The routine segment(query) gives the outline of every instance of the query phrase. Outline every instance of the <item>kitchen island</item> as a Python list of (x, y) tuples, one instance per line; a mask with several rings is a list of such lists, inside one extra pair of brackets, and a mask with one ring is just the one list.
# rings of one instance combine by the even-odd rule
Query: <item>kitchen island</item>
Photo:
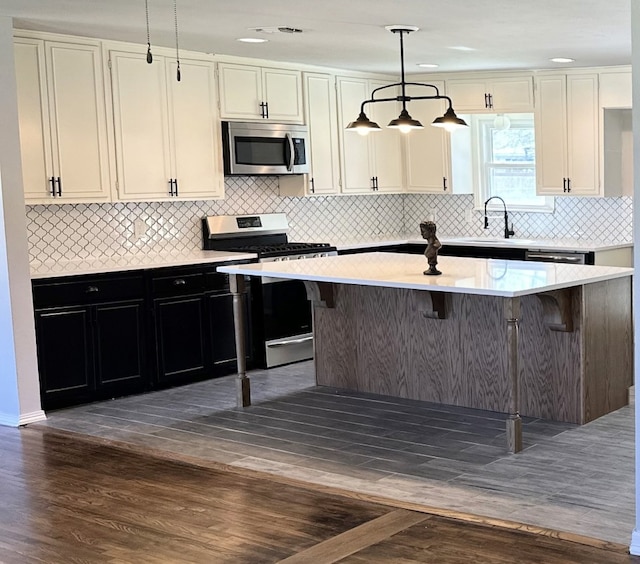
[(243, 361), (242, 295), (245, 275), (304, 280), (314, 307), (316, 384), (358, 391), (507, 413), (507, 448), (511, 453), (522, 449), (521, 415), (582, 424), (628, 404), (628, 388), (632, 383), (632, 339), (631, 284), (632, 269), (628, 268), (449, 257), (439, 257), (440, 276), (423, 276), (427, 263), (423, 256), (388, 253), (368, 253), (297, 261), (223, 266), (218, 270), (231, 274), (231, 286), (234, 297), (238, 359), (238, 405), (250, 404), (250, 388)]

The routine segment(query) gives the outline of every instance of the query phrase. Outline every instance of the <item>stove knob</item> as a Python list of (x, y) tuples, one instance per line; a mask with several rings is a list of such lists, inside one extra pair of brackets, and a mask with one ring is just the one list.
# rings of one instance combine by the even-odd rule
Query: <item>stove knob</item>
[(287, 256), (283, 256), (280, 260), (284, 261), (289, 260), (289, 257)]

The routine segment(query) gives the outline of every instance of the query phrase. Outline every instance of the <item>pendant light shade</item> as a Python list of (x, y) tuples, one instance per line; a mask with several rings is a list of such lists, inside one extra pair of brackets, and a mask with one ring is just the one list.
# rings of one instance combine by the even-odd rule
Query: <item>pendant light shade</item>
[[(364, 110), (366, 105), (381, 102), (402, 102), (402, 110), (398, 118), (392, 120), (386, 127), (399, 129), (402, 133), (407, 133), (412, 130), (423, 128), (422, 122), (411, 117), (406, 108), (406, 104), (412, 100), (447, 100), (448, 108), (445, 114), (433, 121), (432, 125), (450, 130), (467, 126), (465, 121), (457, 117), (452, 107), (452, 100), (447, 96), (441, 95), (438, 88), (434, 85), (423, 83), (405, 82), (403, 35), (419, 30), (416, 26), (392, 25), (385, 28), (395, 34), (399, 34), (400, 40), (401, 81), (374, 89), (371, 94), (371, 98), (362, 102), (359, 115), (356, 120), (349, 123), (346, 129), (364, 135), (372, 131), (380, 131), (380, 126), (367, 118)], [(432, 89), (436, 92), (430, 95), (414, 96), (407, 96), (406, 91), (407, 84), (414, 87), (423, 87)], [(401, 94), (393, 97), (375, 97), (384, 89), (400, 87)]]
[(346, 129), (354, 131), (363, 136), (368, 134), (373, 131), (380, 131), (381, 129), (377, 123), (370, 121), (366, 114), (362, 111), (356, 120), (349, 123)]
[(393, 128), (398, 128), (401, 132), (406, 133), (414, 129), (422, 129), (423, 127), (420, 121), (416, 120), (411, 117), (406, 109), (403, 109), (399, 117), (391, 121), (386, 127)]
[(467, 123), (462, 119), (457, 117), (457, 116), (452, 108), (450, 106), (443, 116), (436, 118), (431, 124), (436, 127), (440, 127), (444, 128), (449, 131), (453, 131), (462, 127), (468, 127)]

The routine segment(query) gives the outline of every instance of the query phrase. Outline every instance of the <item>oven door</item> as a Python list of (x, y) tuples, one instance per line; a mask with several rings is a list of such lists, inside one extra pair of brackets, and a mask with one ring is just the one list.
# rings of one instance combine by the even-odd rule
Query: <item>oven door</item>
[(265, 343), (265, 358), (267, 367), (270, 367), (313, 358), (313, 341), (311, 303), (307, 298), (305, 285), (302, 281), (264, 278), (262, 280), (263, 323)]

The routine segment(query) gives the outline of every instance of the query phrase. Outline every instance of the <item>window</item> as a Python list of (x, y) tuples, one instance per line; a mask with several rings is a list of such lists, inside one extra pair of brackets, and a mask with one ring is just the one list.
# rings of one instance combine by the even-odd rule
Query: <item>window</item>
[[(466, 117), (470, 126), (470, 136), (473, 173), (477, 208), (483, 208), (486, 200), (492, 196), (501, 196), (505, 201), (510, 211), (553, 211), (554, 201), (552, 197), (536, 196), (535, 159), (535, 135), (533, 114), (481, 114)], [(502, 209), (500, 202), (495, 202), (497, 209)]]

